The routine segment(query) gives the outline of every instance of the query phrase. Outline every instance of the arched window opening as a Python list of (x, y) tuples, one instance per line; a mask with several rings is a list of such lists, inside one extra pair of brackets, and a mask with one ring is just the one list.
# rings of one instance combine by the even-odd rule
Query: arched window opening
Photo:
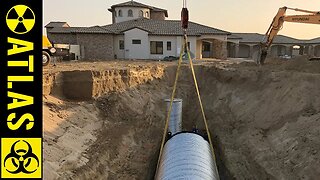
[(142, 10), (140, 10), (139, 13), (139, 17), (143, 17), (143, 13), (144, 14)]
[(128, 11), (128, 17), (133, 17), (133, 12), (130, 8)]

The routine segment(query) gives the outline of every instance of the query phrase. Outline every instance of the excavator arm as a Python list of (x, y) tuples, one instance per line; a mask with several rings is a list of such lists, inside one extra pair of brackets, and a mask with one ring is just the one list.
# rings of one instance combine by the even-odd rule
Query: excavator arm
[[(268, 29), (263, 40), (260, 45), (261, 46), (261, 50), (260, 55), (258, 58), (257, 63), (262, 65), (264, 62), (267, 56), (268, 50), (272, 43), (275, 37), (282, 28), (285, 21), (288, 22), (302, 23), (313, 24), (320, 24), (320, 12), (304, 10), (300, 9), (296, 9), (285, 7), (281, 7), (283, 8), (279, 8), (279, 10)], [(308, 13), (305, 15), (292, 15), (286, 16), (286, 12), (288, 9), (293, 10), (299, 12)]]

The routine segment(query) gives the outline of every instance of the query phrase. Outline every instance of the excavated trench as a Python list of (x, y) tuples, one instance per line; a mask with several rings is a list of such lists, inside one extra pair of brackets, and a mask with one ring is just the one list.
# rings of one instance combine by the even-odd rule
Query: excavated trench
[[(174, 78), (175, 66), (155, 65), (146, 67), (141, 66), (122, 70), (90, 71), (80, 71), (64, 72), (45, 75), (44, 80), (44, 91), (45, 97), (55, 96), (60, 98), (59, 103), (53, 103), (47, 97), (43, 106), (48, 109), (43, 114), (51, 114), (44, 120), (50, 122), (55, 117), (54, 112), (73, 111), (77, 113), (66, 113), (60, 118), (57, 127), (65, 127), (58, 131), (53, 128), (45, 128), (44, 155), (45, 161), (44, 166), (46, 179), (104, 179), (117, 180), (138, 179), (153, 179), (164, 124), (166, 104), (162, 101), (170, 96)], [(203, 101), (218, 161), (218, 167), (221, 179), (317, 179), (320, 175), (320, 76), (319, 72), (301, 72), (293, 70), (258, 68), (251, 66), (219, 66), (203, 64), (196, 66), (196, 72)], [(196, 127), (200, 129), (204, 128), (190, 71), (187, 66), (183, 66), (179, 81), (177, 96), (183, 99), (183, 129), (188, 130)], [(64, 147), (71, 142), (76, 144), (79, 139), (85, 139), (80, 148)], [(95, 128), (87, 128), (86, 123), (91, 126), (90, 118), (94, 120)], [(71, 137), (64, 135), (78, 131), (78, 137)], [(79, 133), (86, 130), (90, 131), (90, 139), (84, 131), (85, 136)], [(57, 158), (57, 154), (62, 152), (66, 153)], [(75, 151), (77, 155), (69, 158)], [(84, 121), (82, 116), (87, 116)]]

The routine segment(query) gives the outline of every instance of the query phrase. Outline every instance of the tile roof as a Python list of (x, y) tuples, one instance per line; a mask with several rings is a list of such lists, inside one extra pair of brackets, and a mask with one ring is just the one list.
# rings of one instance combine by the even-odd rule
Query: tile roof
[[(234, 33), (231, 35), (235, 35), (238, 36), (242, 38), (240, 41), (242, 43), (257, 43), (262, 42), (265, 36), (264, 34), (254, 33)], [(310, 43), (313, 41), (311, 40), (301, 40), (286, 36), (282, 35), (278, 35), (274, 38), (273, 43), (274, 44), (299, 44)], [(312, 40), (315, 41), (317, 41), (317, 39)]]
[(256, 33), (233, 33), (231, 34), (241, 38), (240, 42), (245, 43), (257, 43), (262, 41), (264, 37), (264, 35)]
[[(52, 28), (49, 33), (85, 33), (108, 34), (122, 34), (126, 31), (136, 28), (146, 31), (151, 35), (181, 36), (183, 32), (181, 28), (181, 22), (178, 20), (153, 20), (145, 18), (138, 19), (122, 22), (103, 26), (81, 27), (64, 27), (60, 26)], [(264, 34), (254, 33), (232, 33), (207, 26), (192, 22), (189, 23), (188, 35), (192, 36), (211, 35), (228, 35), (228, 39), (239, 39), (241, 43), (257, 43), (261, 42), (264, 38)], [(300, 40), (286, 36), (282, 35), (277, 35), (272, 43), (277, 44), (320, 44), (320, 37), (315, 39), (307, 40)], [(68, 24), (64, 22), (50, 22), (46, 27), (49, 25), (55, 25)]]
[(299, 44), (303, 43), (303, 41), (290, 37), (282, 35), (278, 35), (274, 38), (273, 43), (278, 44)]
[(101, 34), (113, 34), (113, 32), (109, 31), (108, 30), (98, 26), (94, 26), (90, 27), (56, 27), (49, 31), (51, 33), (61, 33), (65, 34), (72, 33), (85, 33), (92, 34), (90, 33)]
[[(121, 34), (129, 29), (138, 28), (148, 31), (151, 35), (183, 35), (183, 31), (181, 27), (181, 22), (178, 20), (154, 20), (143, 18), (139, 18), (141, 19), (137, 19), (108, 25), (102, 27), (110, 31), (112, 31), (116, 34)], [(231, 34), (231, 33), (221, 30), (207, 26), (192, 22), (189, 22), (188, 35), (197, 36), (209, 34), (208, 35), (216, 34), (214, 35), (227, 35)]]
[(234, 34), (231, 34), (230, 36), (229, 34), (227, 38), (230, 39), (240, 39), (238, 40), (243, 39), (241, 37)]
[(308, 43), (315, 44), (320, 44), (320, 36), (319, 38), (315, 38), (310, 40), (307, 40)]
[(48, 23), (45, 27), (47, 28), (56, 27), (71, 27), (66, 23), (68, 22), (52, 22)]
[(165, 12), (165, 16), (168, 17), (168, 13), (167, 10), (151, 6), (144, 4), (134, 1), (130, 1), (126, 2), (114, 5), (111, 6), (111, 9), (113, 9), (117, 7), (138, 7), (147, 8), (151, 10), (152, 11), (161, 12)]

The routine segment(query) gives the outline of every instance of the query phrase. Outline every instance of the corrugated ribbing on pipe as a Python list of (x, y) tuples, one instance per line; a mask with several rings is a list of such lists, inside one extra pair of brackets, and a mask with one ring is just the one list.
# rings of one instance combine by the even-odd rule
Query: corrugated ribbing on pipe
[[(168, 128), (168, 132), (171, 132), (172, 136), (173, 135), (182, 131), (182, 99), (174, 99), (171, 112)], [(167, 111), (169, 110), (170, 106), (170, 99), (165, 99), (165, 101), (167, 104)]]
[(211, 150), (208, 142), (201, 136), (197, 134), (193, 133), (180, 133), (175, 135), (170, 139), (166, 143), (164, 147), (162, 157), (158, 169), (157, 173), (156, 180), (177, 180), (181, 179), (190, 180), (219, 180), (218, 172), (216, 172), (216, 164), (213, 159)]

